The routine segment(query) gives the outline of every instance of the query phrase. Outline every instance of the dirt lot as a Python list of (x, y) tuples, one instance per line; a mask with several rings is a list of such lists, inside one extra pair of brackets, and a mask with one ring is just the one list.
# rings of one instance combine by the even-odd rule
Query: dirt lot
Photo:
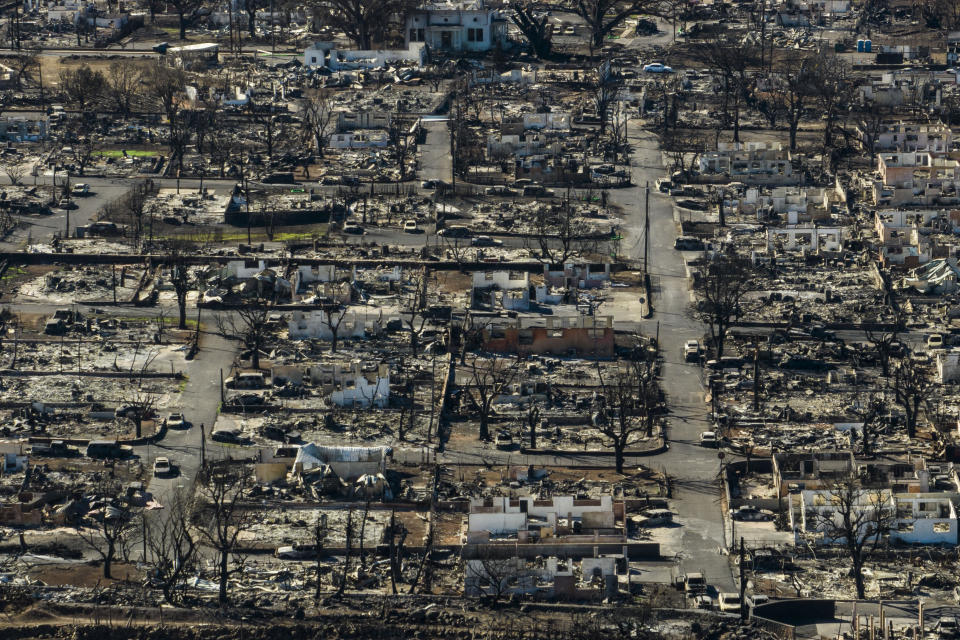
[(91, 564), (81, 564), (73, 563), (61, 565), (53, 564), (39, 567), (28, 574), (31, 580), (39, 580), (48, 585), (84, 587), (106, 587), (118, 582), (127, 582), (138, 581), (141, 575), (134, 565), (119, 563), (114, 564), (111, 571), (113, 578), (109, 579), (103, 577), (102, 565), (98, 562)]

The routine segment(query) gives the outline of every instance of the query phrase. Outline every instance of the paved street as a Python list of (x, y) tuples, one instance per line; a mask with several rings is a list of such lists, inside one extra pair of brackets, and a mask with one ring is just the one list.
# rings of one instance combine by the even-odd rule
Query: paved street
[(650, 209), (649, 269), (654, 283), (652, 317), (640, 324), (647, 335), (659, 334), (664, 363), (662, 384), (666, 392), (670, 408), (668, 435), (671, 449), (662, 455), (645, 460), (645, 464), (664, 468), (674, 479), (674, 506), (683, 525), (677, 547), (682, 547), (681, 566), (688, 571), (703, 571), (710, 583), (720, 588), (733, 588), (733, 582), (727, 557), (719, 553), (724, 544), (718, 480), (719, 466), (718, 451), (699, 447), (699, 433), (709, 427), (707, 407), (704, 402), (698, 366), (685, 363), (680, 356), (683, 344), (686, 340), (703, 338), (703, 328), (690, 314), (690, 287), (681, 253), (673, 249), (674, 240), (678, 234), (671, 199), (653, 189), (654, 181), (665, 174), (656, 137), (641, 129), (639, 122), (631, 122), (632, 163), (634, 188), (610, 191), (610, 201), (624, 208), (627, 234), (625, 245), (634, 259), (643, 257), (644, 185), (651, 184)]
[(424, 127), (427, 132), (426, 142), (421, 147), (420, 169), (419, 173), (421, 180), (439, 179), (447, 182), (451, 182), (452, 158), (450, 151), (450, 140), (446, 120), (424, 121)]
[[(93, 179), (81, 177), (71, 177), (71, 183), (84, 182), (91, 185), (91, 194), (85, 197), (74, 198), (77, 208), (72, 210), (54, 209), (51, 215), (30, 215), (22, 216), (20, 226), (0, 241), (0, 251), (20, 251), (26, 244), (45, 243), (50, 241), (56, 234), (65, 232), (68, 215), (71, 232), (78, 226), (87, 225), (104, 205), (124, 195), (130, 188), (130, 182), (112, 179)], [(24, 186), (29, 187), (35, 184), (40, 185), (47, 197), (50, 191), (51, 177), (41, 176), (36, 179), (28, 176), (24, 181)], [(62, 174), (57, 176), (58, 186), (66, 176)], [(10, 182), (4, 179), (2, 183)]]

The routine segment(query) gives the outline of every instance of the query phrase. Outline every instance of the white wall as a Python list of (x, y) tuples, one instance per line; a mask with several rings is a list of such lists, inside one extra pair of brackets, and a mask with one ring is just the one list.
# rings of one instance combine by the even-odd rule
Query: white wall
[(911, 544), (945, 544), (956, 545), (958, 541), (958, 532), (957, 515), (950, 499), (938, 494), (898, 494), (895, 498), (899, 514), (906, 511), (910, 514), (900, 518), (890, 534), (891, 540)]
[(252, 267), (245, 266), (245, 261), (241, 260), (234, 260), (228, 262), (223, 269), (222, 274), (225, 278), (233, 276), (241, 280), (252, 278), (258, 273), (267, 268), (266, 262), (262, 260), (258, 261), (256, 265)]
[(818, 253), (821, 248), (825, 251), (839, 251), (842, 246), (843, 232), (842, 228), (814, 227), (799, 227), (795, 228), (768, 228), (767, 232), (768, 236), (767, 245), (768, 251), (773, 250), (775, 240), (779, 239), (786, 250), (793, 250), (801, 245), (800, 240), (806, 240), (805, 246), (812, 252)]
[(493, 271), (475, 271), (473, 274), (473, 289), (484, 289), (492, 287), (496, 287), (502, 290), (506, 290), (527, 288), (529, 284), (529, 274), (525, 272)]
[(335, 149), (386, 147), (389, 141), (386, 133), (379, 130), (371, 130), (369, 133), (365, 132), (353, 132), (337, 133), (330, 136), (327, 147)]
[(599, 568), (602, 576), (612, 575), (616, 575), (616, 558), (612, 557), (602, 557), (598, 558), (583, 558), (581, 561), (581, 567), (583, 580), (588, 581), (592, 577), (594, 568)]
[[(315, 310), (308, 313), (301, 311), (294, 311), (288, 325), (288, 335), (290, 339), (307, 339), (312, 338), (330, 340), (334, 337), (327, 320), (327, 316), (323, 311)], [(365, 313), (347, 312), (338, 327), (337, 339), (364, 337), (368, 324), (375, 331), (378, 327), (377, 322), (379, 315), (369, 315)], [(336, 325), (337, 315), (333, 314), (332, 323)]]
[[(357, 375), (352, 378), (352, 387), (347, 387), (336, 390), (331, 394), (331, 402), (339, 406), (358, 407), (367, 407), (374, 406), (382, 409), (388, 405), (390, 393), (390, 381), (388, 369), (384, 377), (376, 376), (373, 382), (369, 381), (363, 374)], [(383, 365), (380, 370), (387, 366)]]
[(525, 129), (540, 129), (570, 131), (571, 127), (570, 115), (566, 113), (537, 113), (533, 114), (523, 114), (523, 125)]
[(938, 353), (936, 362), (938, 378), (940, 384), (957, 381), (960, 377), (960, 350), (953, 350)]
[(492, 534), (497, 535), (517, 533), (515, 532), (526, 527), (527, 519), (527, 515), (518, 511), (509, 513), (470, 513), (468, 517), (468, 531), (488, 531)]

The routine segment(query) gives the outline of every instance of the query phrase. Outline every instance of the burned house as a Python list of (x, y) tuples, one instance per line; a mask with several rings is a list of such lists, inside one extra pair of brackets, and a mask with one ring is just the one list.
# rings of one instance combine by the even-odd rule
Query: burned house
[(612, 357), (614, 353), (614, 338), (613, 319), (609, 316), (520, 316), (515, 320), (498, 320), (490, 323), (483, 331), (484, 350), (503, 353), (517, 353), (522, 355), (547, 354), (583, 357)]
[(293, 312), (288, 324), (288, 335), (291, 340), (310, 339), (331, 340), (334, 336), (334, 330), (338, 339), (349, 338), (363, 338), (369, 333), (375, 335), (381, 331), (382, 312), (354, 311), (349, 310), (328, 312), (320, 310), (314, 310), (307, 312), (297, 310)]
[(331, 403), (341, 407), (364, 408), (374, 407), (381, 408), (388, 406), (390, 397), (390, 365), (382, 364), (369, 371), (365, 371), (360, 362), (354, 362), (348, 367), (344, 367), (339, 363), (309, 366), (308, 373), (310, 381), (321, 388), (323, 394), (329, 398)]
[(761, 142), (747, 142), (745, 143), (719, 143), (717, 150), (705, 153), (699, 158), (699, 169), (702, 174), (725, 174), (732, 180), (748, 182), (752, 180), (790, 180), (793, 172), (792, 164), (788, 153), (780, 144)]
[(465, 559), (464, 594), (470, 597), (502, 592), (569, 599), (596, 597), (597, 592), (607, 595), (617, 594), (631, 556), (658, 555), (656, 544), (641, 544), (627, 537), (625, 504), (606, 495), (596, 499), (577, 499), (572, 496), (558, 496), (543, 500), (528, 496), (517, 498), (500, 497), (471, 500), (464, 536), (463, 555)]
[(877, 170), (879, 177), (873, 184), (873, 199), (876, 204), (889, 206), (937, 204), (942, 198), (956, 198), (960, 184), (960, 162), (945, 155), (922, 151), (913, 152), (891, 152), (879, 153), (877, 161)]

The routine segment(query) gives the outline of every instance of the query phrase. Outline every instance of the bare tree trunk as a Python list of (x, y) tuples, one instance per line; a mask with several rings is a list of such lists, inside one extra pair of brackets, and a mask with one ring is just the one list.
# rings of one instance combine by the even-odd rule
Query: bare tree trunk
[(366, 571), (365, 560), (364, 540), (365, 536), (365, 528), (368, 516), (370, 505), (370, 500), (368, 499), (365, 504), (360, 530), (359, 539), (360, 567), (362, 571)]
[(346, 584), (352, 553), (352, 530), (353, 508), (351, 507), (348, 512), (348, 517), (346, 527), (346, 550), (343, 570), (337, 592), (337, 596), (341, 596), (345, 593)]
[(412, 594), (416, 589), (432, 551), (433, 541), (433, 527), (434, 513), (432, 508), (428, 515), (429, 519), (427, 525), (427, 529), (424, 553), (418, 568), (417, 573), (407, 593)]
[(228, 551), (224, 549), (220, 551), (220, 556), (219, 560), (220, 568), (218, 601), (221, 607), (226, 606), (228, 602), (227, 595), (227, 591), (229, 575), (228, 570)]
[(112, 563), (115, 553), (115, 544), (111, 539), (108, 543), (106, 554), (104, 556), (104, 578), (112, 579)]
[(391, 590), (393, 595), (397, 595), (397, 589), (396, 582), (398, 570), (397, 548), (395, 543), (396, 529), (396, 510), (394, 507), (391, 511), (389, 547), (390, 574), (391, 584)]

